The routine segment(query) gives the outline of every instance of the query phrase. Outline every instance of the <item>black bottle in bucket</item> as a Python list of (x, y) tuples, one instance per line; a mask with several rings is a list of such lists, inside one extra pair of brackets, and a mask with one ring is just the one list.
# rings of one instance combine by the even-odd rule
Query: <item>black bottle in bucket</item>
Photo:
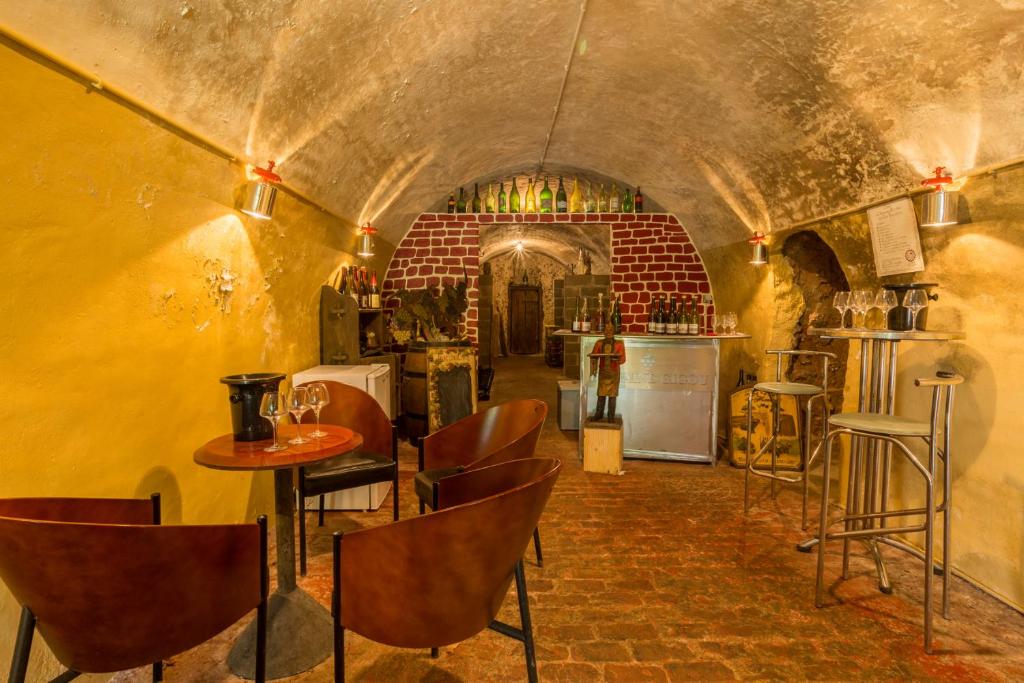
[[(915, 283), (913, 284), (889, 284), (883, 285), (883, 289), (895, 291), (897, 298), (897, 306), (888, 312), (887, 325), (889, 330), (898, 331), (911, 331), (912, 314), (910, 310), (902, 305), (908, 291), (919, 289), (924, 289), (929, 302), (939, 299), (937, 294), (931, 294), (931, 289), (939, 286), (935, 283)], [(914, 328), (922, 332), (926, 329), (928, 307), (919, 310)]]
[(264, 393), (278, 390), (279, 382), (285, 378), (285, 373), (250, 373), (226, 376), (219, 380), (228, 386), (234, 437), (235, 441), (256, 441), (273, 438), (273, 429), (271, 423), (259, 414), (260, 404)]

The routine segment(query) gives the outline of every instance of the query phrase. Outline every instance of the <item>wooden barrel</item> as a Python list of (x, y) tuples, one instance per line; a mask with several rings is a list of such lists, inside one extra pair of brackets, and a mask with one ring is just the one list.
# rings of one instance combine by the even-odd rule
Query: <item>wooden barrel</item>
[(469, 340), (429, 342), (423, 341), (410, 343), (405, 359), (402, 382), (402, 400), (404, 415), (404, 425), (407, 436), (413, 441), (429, 433), (427, 371), (427, 349), (470, 345)]

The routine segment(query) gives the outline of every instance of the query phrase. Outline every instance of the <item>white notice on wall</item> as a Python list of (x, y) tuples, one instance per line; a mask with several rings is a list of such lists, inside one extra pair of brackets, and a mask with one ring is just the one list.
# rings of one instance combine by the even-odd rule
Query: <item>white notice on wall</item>
[(877, 275), (881, 277), (903, 273), (920, 272), (925, 268), (914, 207), (910, 198), (903, 198), (867, 210)]

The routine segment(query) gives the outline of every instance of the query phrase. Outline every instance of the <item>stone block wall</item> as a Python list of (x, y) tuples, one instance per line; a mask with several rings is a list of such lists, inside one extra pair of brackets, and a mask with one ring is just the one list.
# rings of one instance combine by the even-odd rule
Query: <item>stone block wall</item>
[(714, 311), (710, 285), (704, 266), (684, 227), (670, 214), (428, 214), (419, 216), (394, 253), (382, 286), (384, 306), (397, 308), (396, 292), (403, 288), (417, 288), (449, 282), (462, 277), (464, 268), (469, 277), (469, 309), (466, 316), (467, 335), (476, 343), (478, 335), (479, 234), (481, 226), (504, 223), (584, 223), (611, 226), (611, 274), (601, 283), (570, 291), (570, 280), (576, 275), (564, 279), (560, 294), (561, 304), (555, 303), (555, 321), (563, 327), (571, 325), (576, 293), (592, 296), (609, 289), (622, 300), (623, 327), (627, 333), (645, 332), (647, 313), (653, 296), (660, 293), (671, 295), (708, 295), (708, 304), (697, 298), (705, 322)]

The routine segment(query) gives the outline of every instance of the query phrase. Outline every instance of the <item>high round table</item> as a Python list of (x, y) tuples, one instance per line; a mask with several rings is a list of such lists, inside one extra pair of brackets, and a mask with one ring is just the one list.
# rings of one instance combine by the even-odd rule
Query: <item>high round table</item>
[[(894, 411), (897, 370), (898, 346), (902, 341), (923, 342), (945, 342), (965, 339), (964, 333), (957, 331), (902, 331), (850, 328), (811, 328), (810, 334), (830, 339), (859, 340), (861, 344), (859, 382), (858, 411), (892, 415)], [(887, 444), (879, 451), (876, 443), (865, 444), (856, 437), (853, 441), (847, 503), (847, 514), (862, 514), (886, 511), (890, 484), (891, 444)], [(879, 590), (889, 594), (892, 589), (878, 543), (884, 543), (910, 553), (923, 559), (923, 555), (913, 547), (896, 539), (880, 537), (864, 540), (875, 562), (879, 580)], [(796, 549), (808, 553), (819, 541), (814, 537), (799, 543)], [(849, 539), (845, 539), (843, 556), (843, 577), (847, 576), (849, 564)], [(884, 527), (886, 522), (884, 518), (877, 522)], [(865, 523), (873, 526), (875, 521), (871, 520)]]
[[(361, 435), (343, 427), (321, 424), (320, 428), (329, 435), (303, 444), (289, 444), (286, 450), (268, 453), (264, 450), (272, 441), (238, 442), (229, 434), (212, 439), (194, 452), (194, 461), (202, 466), (222, 470), (273, 470), (275, 483), (275, 515), (277, 570), (277, 588), (269, 599), (267, 638), (267, 679), (297, 675), (312, 668), (329, 657), (333, 650), (331, 617), (329, 612), (296, 584), (294, 523), (296, 506), (294, 497), (293, 468), (320, 462), (357, 449), (364, 443)], [(254, 620), (245, 629), (232, 649), (227, 662), (233, 673), (252, 680), (255, 672), (256, 629)], [(296, 435), (296, 425), (280, 425), (278, 441), (285, 442)], [(305, 425), (304, 435), (312, 431), (311, 425)]]

